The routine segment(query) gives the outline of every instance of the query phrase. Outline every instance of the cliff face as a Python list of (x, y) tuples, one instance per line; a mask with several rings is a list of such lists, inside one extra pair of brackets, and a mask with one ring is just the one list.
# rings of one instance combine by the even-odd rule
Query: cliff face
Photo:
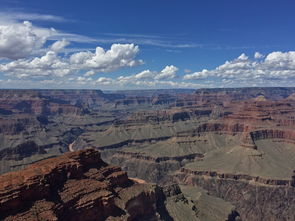
[(68, 151), (68, 145), (72, 143), (83, 131), (82, 127), (85, 125), (100, 123), (105, 120), (110, 122), (113, 118), (109, 116), (105, 118), (94, 114), (90, 116), (90, 108), (94, 109), (115, 99), (123, 97), (110, 94), (106, 95), (101, 90), (1, 90), (0, 97), (0, 173), (6, 172), (18, 169), (38, 160), (58, 155)]
[(295, 203), (294, 196), (295, 192), (295, 188), (291, 186), (286, 186), (276, 185), (276, 183), (269, 185), (260, 185), (254, 182), (249, 182), (236, 179), (222, 179), (215, 177), (211, 177), (199, 175), (193, 175), (186, 173), (178, 174), (176, 180), (192, 186), (204, 187), (212, 196), (219, 197), (234, 204), (239, 212), (242, 220), (261, 221), (261, 220), (278, 221), (291, 221), (295, 220), (295, 213), (294, 215)]
[(122, 96), (114, 95), (110, 94), (106, 95), (102, 91), (98, 90), (1, 90), (0, 101), (0, 114), (8, 115), (25, 113), (30, 114), (40, 115), (57, 114), (80, 114), (83, 112), (83, 108), (90, 108), (97, 107), (105, 103), (114, 100), (112, 99), (122, 98)]
[(266, 99), (276, 100), (286, 98), (295, 92), (294, 88), (270, 87), (266, 88), (253, 87), (249, 88), (221, 88), (203, 89), (199, 89), (195, 91), (195, 94), (202, 97), (210, 97), (210, 99), (214, 98), (218, 99), (223, 98), (228, 98), (231, 100), (245, 100), (258, 97), (258, 96), (262, 96), (266, 97)]
[(107, 219), (128, 220), (148, 216), (156, 216), (157, 212), (157, 201), (161, 202), (162, 198), (161, 191), (158, 186), (147, 184), (137, 184), (127, 178), (127, 174), (118, 167), (108, 165), (101, 160), (99, 152), (91, 149), (81, 151), (68, 153), (60, 157), (41, 161), (32, 165), (21, 171), (9, 173), (0, 176), (0, 213), (1, 219), (8, 220), (103, 220)]

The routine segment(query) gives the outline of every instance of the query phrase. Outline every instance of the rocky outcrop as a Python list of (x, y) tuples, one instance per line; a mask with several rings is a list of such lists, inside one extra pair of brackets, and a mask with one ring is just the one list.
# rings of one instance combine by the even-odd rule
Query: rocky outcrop
[(280, 139), (287, 140), (295, 142), (295, 131), (291, 130), (283, 130), (269, 129), (266, 129), (262, 130), (258, 130), (252, 131), (251, 130), (250, 135), (254, 141), (264, 139)]
[(276, 221), (291, 221), (295, 220), (294, 208), (295, 204), (294, 193), (295, 195), (295, 188), (291, 186), (263, 185), (247, 181), (231, 179), (221, 179), (217, 177), (202, 176), (180, 173), (175, 176), (175, 180), (189, 185), (201, 187), (207, 190), (209, 194), (223, 199), (234, 204), (242, 219), (243, 220), (259, 221), (263, 220)]
[(120, 165), (124, 171), (128, 171), (128, 173), (131, 177), (135, 177), (143, 179), (148, 182), (165, 183), (170, 183), (166, 182), (167, 174), (172, 171), (175, 171), (181, 168), (182, 164), (180, 161), (171, 160), (156, 162), (149, 157), (137, 156), (133, 158), (131, 155), (121, 154), (113, 154), (113, 156), (106, 152), (103, 152), (104, 156), (104, 159), (106, 159), (112, 164), (116, 165)]
[(151, 161), (157, 163), (167, 161), (176, 161), (180, 162), (184, 160), (192, 160), (196, 158), (202, 158), (203, 156), (203, 154), (193, 153), (195, 154), (190, 154), (182, 156), (166, 157), (154, 157), (143, 155), (139, 153), (134, 152), (116, 151), (115, 154), (124, 157), (132, 159), (136, 159), (140, 160)]
[(187, 175), (191, 175), (207, 177), (214, 177), (219, 179), (232, 180), (238, 180), (248, 182), (254, 182), (260, 184), (268, 185), (281, 186), (289, 186), (287, 187), (294, 186), (294, 185), (291, 179), (274, 179), (248, 175), (244, 174), (238, 174), (222, 173), (215, 171), (204, 171), (192, 170), (185, 168), (181, 168), (181, 172)]
[(247, 147), (256, 149), (255, 141), (260, 140), (269, 139), (278, 140), (282, 140), (285, 142), (295, 142), (295, 131), (288, 129), (283, 130), (281, 129), (259, 129), (254, 126), (246, 125), (248, 124), (234, 123), (219, 123), (206, 123), (202, 124), (194, 130), (181, 134), (180, 132), (179, 136), (186, 136), (190, 134), (192, 136), (198, 136), (199, 134), (212, 132), (221, 134), (236, 135), (241, 135), (241, 145)]
[(110, 166), (101, 160), (99, 152), (89, 148), (89, 150), (68, 153), (59, 157), (38, 162), (21, 171), (9, 173), (0, 176), (0, 213), (1, 219), (8, 220), (104, 220), (111, 217), (119, 220), (118, 217), (132, 220), (147, 215), (149, 216), (157, 213), (157, 209), (156, 205), (158, 190), (156, 186), (147, 184), (136, 184), (127, 178), (127, 174), (118, 167)]
[(123, 170), (127, 171), (129, 175), (133, 177), (137, 177), (145, 180), (149, 182), (162, 183), (167, 183), (167, 177), (168, 179), (167, 173), (178, 170), (186, 163), (194, 161), (196, 159), (204, 158), (203, 154), (199, 154), (197, 153), (180, 156), (153, 157), (135, 152), (131, 152), (116, 150), (112, 151), (102, 151), (102, 157), (112, 164), (121, 166)]

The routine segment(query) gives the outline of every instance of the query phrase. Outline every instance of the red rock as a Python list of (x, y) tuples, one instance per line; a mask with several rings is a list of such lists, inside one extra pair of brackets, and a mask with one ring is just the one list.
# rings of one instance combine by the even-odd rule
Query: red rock
[(127, 174), (118, 167), (110, 166), (101, 160), (99, 152), (91, 149), (80, 151), (67, 153), (59, 157), (41, 161), (31, 165), (25, 169), (20, 171), (8, 173), (0, 176), (0, 218), (6, 220), (96, 220), (104, 220), (110, 217), (124, 219), (148, 216), (156, 214), (156, 205), (157, 199), (156, 195), (157, 189), (156, 185), (146, 184), (137, 184), (127, 178)]

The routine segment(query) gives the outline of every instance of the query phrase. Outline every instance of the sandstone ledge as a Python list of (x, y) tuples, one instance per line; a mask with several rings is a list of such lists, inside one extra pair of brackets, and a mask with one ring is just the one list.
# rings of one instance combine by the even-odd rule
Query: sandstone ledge
[(70, 152), (59, 157), (41, 161), (31, 165), (25, 169), (20, 171), (8, 173), (0, 176), (0, 220), (72, 220), (76, 221), (85, 220), (131, 220), (142, 217), (149, 216), (156, 216), (157, 212), (157, 201), (162, 197), (161, 188), (151, 184), (137, 184), (128, 178), (126, 172), (115, 166), (110, 166), (101, 160), (99, 152), (92, 149)]
[(226, 179), (235, 180), (250, 182), (264, 185), (283, 186), (294, 186), (294, 183), (291, 178), (290, 180), (286, 179), (285, 180), (281, 179), (277, 179), (267, 178), (257, 176), (253, 176), (245, 174), (238, 174), (222, 173), (215, 171), (204, 171), (192, 170), (185, 168), (181, 168), (180, 172), (181, 172), (187, 175), (191, 175), (209, 177), (228, 180)]

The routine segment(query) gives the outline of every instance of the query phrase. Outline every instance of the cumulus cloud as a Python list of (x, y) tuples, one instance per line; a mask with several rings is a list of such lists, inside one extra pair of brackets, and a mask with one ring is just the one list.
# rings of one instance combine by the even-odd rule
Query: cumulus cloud
[(156, 81), (157, 80), (168, 79), (172, 79), (176, 77), (176, 74), (178, 70), (178, 68), (172, 65), (168, 66), (166, 66), (160, 73), (155, 76)]
[(70, 65), (78, 67), (82, 69), (90, 69), (94, 70), (98, 72), (109, 72), (114, 71), (120, 68), (127, 67), (133, 67), (137, 65), (144, 63), (142, 60), (136, 60), (134, 59), (137, 54), (139, 50), (138, 46), (131, 44), (113, 44), (110, 49), (106, 51), (101, 47), (97, 47), (95, 53), (89, 52), (91, 51), (85, 52), (81, 52), (73, 54), (70, 58)]
[(254, 56), (254, 59), (250, 59), (249, 57), (244, 54), (241, 55), (237, 58), (231, 61), (227, 61), (223, 64), (212, 70), (204, 70), (190, 74), (186, 74), (184, 77), (184, 80), (207, 80), (218, 83), (219, 80), (223, 84), (232, 84), (236, 86), (242, 86), (246, 85), (250, 86), (254, 85), (260, 85), (262, 86), (273, 83), (282, 83), (287, 81), (288, 79), (290, 83), (295, 81), (295, 54), (294, 50), (289, 52), (273, 52), (269, 54), (263, 59), (263, 55), (257, 52)]
[(116, 85), (120, 86), (118, 87), (127, 88), (125, 87), (132, 88), (139, 88), (139, 89), (144, 87), (153, 88), (195, 88), (204, 87), (204, 84), (202, 84), (191, 82), (176, 81), (166, 80), (133, 80), (131, 81), (126, 79), (126, 77), (122, 77), (115, 80), (110, 81), (109, 84)]
[(111, 78), (101, 77), (97, 79), (94, 83), (99, 86), (109, 86), (119, 88), (141, 88), (145, 87), (152, 88), (162, 88), (160, 87), (169, 88), (195, 88), (200, 86), (200, 84), (193, 83), (183, 82), (172, 81), (171, 79), (175, 78), (178, 68), (172, 65), (164, 67), (161, 71), (157, 71), (145, 70), (140, 72), (136, 74), (124, 76), (120, 76), (116, 78)]
[[(34, 25), (28, 21), (20, 21), (19, 18), (25, 18), (35, 20), (51, 20), (62, 21), (62, 18), (60, 17), (48, 15), (13, 13), (8, 12), (6, 13), (0, 12), (0, 59), (8, 59), (15, 60), (29, 57), (39, 55), (48, 49), (44, 47), (45, 43), (49, 41), (56, 41), (49, 49), (56, 52), (61, 52), (70, 42), (89, 43), (113, 43), (110, 40), (106, 42), (96, 39), (89, 37), (77, 34), (69, 33), (58, 31), (53, 28), (49, 28), (41, 27)], [(66, 51), (72, 52), (81, 51), (81, 49), (72, 49)]]
[(84, 77), (80, 76), (76, 78), (76, 82), (79, 84), (86, 84), (94, 80), (90, 77), (86, 78), (88, 77)]
[(145, 70), (139, 73), (134, 76), (135, 79), (150, 79), (154, 77), (154, 76), (158, 73), (153, 71), (147, 70)]
[(201, 79), (207, 78), (209, 75), (208, 71), (209, 72), (207, 69), (204, 69), (200, 72), (195, 72), (190, 74), (186, 74), (183, 78), (184, 78), (184, 80)]
[(175, 78), (178, 70), (178, 68), (172, 65), (168, 66), (166, 66), (163, 70), (159, 71), (157, 71), (145, 70), (141, 72), (134, 75), (124, 76), (120, 76), (118, 79), (119, 81), (124, 83), (135, 82), (139, 80), (143, 80), (147, 81), (148, 80), (149, 82), (157, 80), (164, 80), (171, 79)]
[[(78, 72), (74, 75), (69, 75), (73, 70), (67, 67), (68, 63), (63, 60), (54, 52), (50, 51), (40, 58), (36, 58), (29, 63), (25, 63), (24, 60), (15, 62), (6, 67), (16, 71), (12, 73), (22, 79), (17, 79), (3, 80), (0, 84), (1, 87), (6, 87), (5, 84), (21, 86), (23, 88), (37, 88), (41, 86), (43, 88), (57, 88), (61, 87), (66, 88), (101, 88), (108, 89), (119, 88), (123, 89), (130, 88), (138, 89), (147, 88), (192, 88), (205, 87), (201, 84), (192, 82), (174, 81), (169, 79), (163, 79), (161, 80), (155, 79), (157, 75), (171, 69), (175, 70), (177, 68), (165, 68), (171, 66), (167, 66), (161, 71), (154, 71), (146, 70), (134, 75), (121, 76), (116, 78), (104, 77), (94, 78), (95, 71), (91, 70), (84, 73)], [(61, 68), (55, 68), (54, 63), (57, 63), (58, 60), (60, 66), (64, 65), (63, 72), (58, 72)], [(47, 64), (46, 71), (42, 72), (43, 76), (39, 74), (40, 69), (44, 69)], [(0, 66), (0, 71), (2, 70), (3, 66)]]
[(263, 57), (263, 55), (259, 52), (255, 52), (254, 57), (256, 59), (264, 58)]
[(115, 79), (100, 77), (96, 82), (97, 85), (110, 85), (121, 88), (141, 88), (145, 87), (150, 88), (195, 88), (203, 86), (203, 85), (195, 83), (179, 81), (172, 81), (172, 79), (176, 78), (176, 73), (177, 75), (178, 68), (172, 65), (164, 67), (161, 71), (157, 71), (145, 70), (133, 75), (121, 76)]
[(242, 60), (243, 61), (248, 60), (248, 56), (247, 56), (243, 53), (236, 59), (238, 60)]
[(101, 85), (110, 85), (114, 84), (114, 80), (110, 78), (102, 77), (101, 77), (97, 79), (95, 83)]
[(106, 51), (98, 46), (95, 53), (89, 52), (81, 52), (75, 53), (68, 58), (58, 56), (57, 51), (59, 50), (67, 44), (67, 42), (56, 42), (50, 48), (55, 50), (48, 51), (45, 55), (31, 59), (21, 59), (0, 65), (0, 71), (6, 73), (6, 74), (15, 76), (19, 78), (32, 77), (52, 76), (53, 77), (63, 77), (69, 74), (84, 70), (89, 70), (86, 75), (90, 76), (94, 74), (94, 72), (109, 72), (125, 67), (132, 67), (143, 62), (140, 60), (135, 60), (135, 57), (139, 50), (137, 45), (129, 44), (124, 45), (116, 44), (112, 45), (110, 50)]
[(62, 50), (67, 46), (71, 43), (70, 42), (64, 39), (57, 41), (52, 44), (50, 48), (52, 51), (58, 52)]
[(0, 58), (15, 59), (24, 58), (31, 54), (36, 50), (40, 49), (45, 43), (48, 36), (50, 35), (51, 31), (50, 29), (44, 30), (46, 29), (40, 29), (34, 28), (30, 22), (26, 21), (25, 22), (17, 24), (0, 25)]
[(110, 86), (110, 88), (120, 88), (124, 89), (129, 88), (135, 88), (137, 89), (148, 88), (195, 88), (204, 87), (204, 85), (198, 83), (178, 81), (164, 80), (143, 79), (134, 79), (133, 77), (129, 76), (121, 76), (115, 79), (102, 77), (98, 78), (95, 82), (95, 85), (100, 86)]
[(85, 77), (89, 77), (94, 75), (97, 73), (95, 71), (91, 70), (89, 71), (87, 71), (84, 75)]
[(284, 70), (294, 70), (295, 68), (295, 51), (289, 51), (289, 52), (282, 53), (284, 52), (273, 52), (268, 55), (267, 56), (265, 59), (265, 63), (267, 66), (268, 67), (272, 67), (273, 69)]
[(70, 73), (71, 71), (70, 67), (69, 67), (67, 62), (62, 60), (54, 51), (48, 51), (45, 55), (41, 57), (37, 57), (31, 60), (20, 59), (9, 63), (0, 65), (0, 71), (5, 73), (9, 75), (15, 76), (19, 78), (37, 77), (48, 76), (62, 77)]

